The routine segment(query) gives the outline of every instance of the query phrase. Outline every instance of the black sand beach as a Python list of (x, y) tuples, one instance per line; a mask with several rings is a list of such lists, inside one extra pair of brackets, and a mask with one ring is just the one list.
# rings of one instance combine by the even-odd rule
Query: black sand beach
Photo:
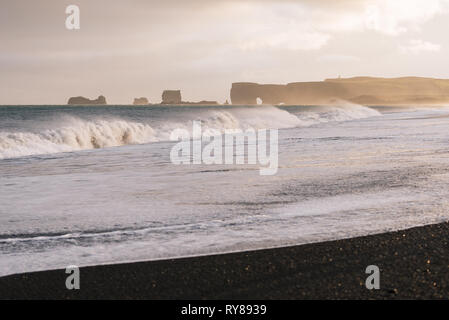
[[(281, 248), (201, 257), (89, 267), (81, 268), (81, 289), (69, 291), (65, 287), (66, 273), (62, 270), (47, 271), (0, 277), (0, 299), (273, 299), (449, 299), (449, 222), (401, 231), (328, 242)], [(380, 290), (368, 290), (365, 286), (365, 268), (369, 265), (378, 265), (380, 272)]]

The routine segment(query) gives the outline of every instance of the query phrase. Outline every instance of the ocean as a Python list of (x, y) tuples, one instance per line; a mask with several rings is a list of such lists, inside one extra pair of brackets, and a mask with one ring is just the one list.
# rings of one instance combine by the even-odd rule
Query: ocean
[[(64, 268), (69, 265), (82, 266), (202, 255), (300, 244), (346, 238), (401, 229), (449, 220), (449, 108), (439, 107), (373, 108), (337, 101), (334, 106), (118, 106), (0, 106), (0, 276), (31, 271)], [(258, 164), (208, 165), (204, 164), (176, 165), (170, 161), (170, 150), (176, 142), (169, 139), (174, 129), (191, 130), (193, 120), (200, 121), (204, 129), (279, 129), (279, 169), (275, 175), (260, 176)]]

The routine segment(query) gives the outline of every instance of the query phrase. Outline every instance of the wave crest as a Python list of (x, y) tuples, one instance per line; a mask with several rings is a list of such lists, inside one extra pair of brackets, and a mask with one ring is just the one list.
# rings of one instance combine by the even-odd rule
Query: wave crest
[(341, 100), (335, 101), (333, 105), (323, 107), (319, 107), (319, 112), (314, 111), (301, 113), (297, 116), (307, 125), (312, 125), (321, 123), (332, 122), (336, 121), (337, 122), (373, 117), (378, 116), (382, 116), (380, 112), (374, 109), (360, 105)]
[(332, 121), (344, 121), (380, 115), (378, 111), (362, 106), (344, 102), (339, 102), (335, 106), (325, 107), (317, 107), (310, 111), (302, 111), (302, 109), (290, 112), (272, 106), (228, 108), (220, 109), (206, 109), (191, 111), (195, 114), (190, 114), (191, 119), (178, 121), (168, 118), (153, 121), (151, 127), (150, 124), (120, 119), (110, 119), (86, 120), (69, 116), (64, 116), (57, 121), (58, 125), (56, 129), (49, 129), (38, 132), (0, 132), (0, 159), (42, 154), (47, 154), (119, 146), (133, 144), (141, 144), (159, 141), (168, 141), (172, 130), (181, 128), (192, 132), (192, 120), (201, 121), (204, 131), (222, 132), (227, 129), (281, 129), (307, 126)]
[(49, 129), (39, 133), (27, 132), (0, 132), (0, 158), (11, 158), (30, 155), (41, 154), (45, 154), (118, 146), (129, 144), (138, 144), (151, 142), (156, 140), (154, 136), (154, 130), (148, 125), (141, 123), (125, 121), (126, 120), (105, 120), (87, 121), (72, 118), (69, 124), (58, 129)]

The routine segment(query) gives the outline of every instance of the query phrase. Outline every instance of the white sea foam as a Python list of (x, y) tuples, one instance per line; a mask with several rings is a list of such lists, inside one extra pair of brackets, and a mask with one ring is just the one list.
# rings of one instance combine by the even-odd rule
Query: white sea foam
[[(172, 130), (180, 128), (191, 130), (191, 121), (169, 116), (158, 122), (147, 123), (145, 118), (140, 122), (118, 119), (99, 119), (87, 120), (71, 116), (64, 116), (48, 124), (50, 128), (39, 131), (29, 130), (10, 132), (0, 131), (0, 159), (42, 154), (47, 154), (119, 146), (131, 144), (141, 144), (159, 141), (168, 141)], [(205, 132), (212, 130), (224, 131), (226, 129), (281, 129), (312, 125), (332, 121), (344, 121), (380, 115), (376, 110), (361, 106), (342, 102), (334, 106), (318, 109), (314, 111), (291, 113), (273, 106), (238, 108), (195, 110), (192, 119), (201, 121)], [(168, 115), (174, 115), (177, 110), (172, 110)]]
[[(126, 128), (133, 123), (142, 125), (146, 130), (137, 131), (142, 134), (125, 139), (121, 129), (117, 137), (102, 145), (134, 143), (163, 139), (163, 134), (179, 124), (191, 128), (191, 120), (202, 120), (202, 127), (302, 127), (282, 130), (279, 135), (279, 173), (274, 177), (260, 177), (255, 167), (243, 165), (197, 165), (173, 166), (169, 160), (167, 143), (157, 143), (89, 152), (82, 156), (68, 154), (49, 160), (33, 159), (0, 161), (0, 276), (21, 272), (55, 269), (74, 264), (79, 266), (193, 256), (333, 240), (389, 231), (449, 220), (449, 171), (446, 164), (449, 153), (445, 152), (448, 120), (440, 112), (428, 111), (390, 113), (388, 107), (382, 117), (337, 123), (332, 121), (378, 116), (377, 112), (361, 106), (337, 105), (324, 107), (257, 107), (251, 108), (225, 107), (60, 107), (0, 107), (0, 132), (33, 133), (40, 139), (56, 144), (59, 140), (45, 133), (50, 130), (55, 134), (96, 125), (103, 136), (107, 126), (119, 127), (117, 122), (123, 121)], [(82, 147), (102, 147), (101, 142), (90, 146), (88, 142)]]
[(67, 123), (55, 129), (48, 129), (38, 133), (30, 132), (0, 132), (0, 158), (12, 158), (22, 156), (38, 154), (44, 154), (109, 147), (130, 144), (137, 144), (155, 141), (154, 135), (154, 131), (149, 125), (121, 120), (103, 120), (87, 121), (75, 118), (71, 118)]
[(337, 101), (333, 104), (325, 107), (321, 107), (321, 112), (305, 112), (298, 115), (302, 122), (307, 125), (313, 125), (318, 123), (322, 123), (336, 121), (344, 121), (367, 118), (381, 115), (381, 113), (377, 110), (360, 105), (341, 100), (342, 101)]

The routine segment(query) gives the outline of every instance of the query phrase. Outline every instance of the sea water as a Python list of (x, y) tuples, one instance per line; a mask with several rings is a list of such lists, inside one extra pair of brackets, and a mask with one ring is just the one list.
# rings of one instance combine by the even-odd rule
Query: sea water
[[(372, 108), (341, 102), (329, 107), (218, 106), (0, 106), (0, 275), (31, 271), (90, 265), (191, 256), (300, 244), (372, 234), (449, 220), (449, 107)], [(257, 165), (175, 165), (170, 160), (170, 151), (175, 143), (169, 139), (171, 131), (179, 128), (190, 130), (193, 121), (200, 121), (204, 129), (279, 129), (279, 169), (274, 176), (261, 176)]]

